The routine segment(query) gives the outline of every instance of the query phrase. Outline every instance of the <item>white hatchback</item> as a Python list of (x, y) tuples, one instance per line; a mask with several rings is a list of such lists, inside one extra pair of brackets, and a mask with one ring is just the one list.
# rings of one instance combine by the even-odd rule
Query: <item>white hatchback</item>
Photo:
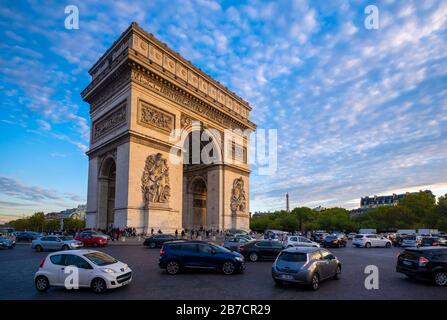
[(319, 247), (321, 246), (317, 243), (310, 240), (303, 236), (287, 236), (287, 240), (285, 241), (285, 245), (287, 248), (292, 247)]
[(52, 286), (64, 287), (68, 289), (89, 287), (96, 293), (100, 293), (104, 292), (108, 289), (120, 287), (129, 284), (132, 279), (132, 270), (125, 264), (102, 252), (93, 250), (71, 250), (52, 253), (42, 260), (35, 275), (35, 285), (37, 290), (42, 292), (47, 290)]
[(384, 247), (389, 248), (392, 246), (392, 242), (388, 239), (384, 237), (377, 236), (376, 234), (358, 234), (353, 238), (352, 243), (352, 245), (358, 247), (364, 247), (368, 248), (373, 247)]

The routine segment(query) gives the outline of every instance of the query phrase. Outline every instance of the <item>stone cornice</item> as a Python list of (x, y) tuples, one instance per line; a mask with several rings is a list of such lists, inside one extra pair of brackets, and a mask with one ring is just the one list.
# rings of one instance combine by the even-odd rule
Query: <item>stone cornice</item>
[(150, 90), (179, 105), (184, 108), (207, 118), (226, 128), (255, 129), (256, 125), (247, 119), (229, 114), (212, 105), (207, 101), (200, 97), (197, 97), (193, 92), (189, 92), (179, 87), (153, 71), (145, 68), (136, 63), (130, 62), (132, 70), (131, 77), (132, 80), (145, 88)]
[[(164, 43), (159, 40), (152, 34), (147, 32), (138, 26), (136, 22), (133, 22), (120, 36), (107, 51), (103, 54), (89, 71), (90, 74), (94, 80), (108, 69), (110, 64), (124, 51), (128, 48), (132, 48), (150, 61), (163, 67), (163, 69), (174, 74), (179, 79), (183, 79), (189, 84), (194, 86), (216, 100), (231, 108), (235, 108), (243, 113), (248, 117), (248, 113), (251, 109), (250, 105), (243, 99), (223, 85), (208, 75), (189, 61), (185, 59), (178, 53), (171, 49)], [(246, 109), (246, 111), (241, 110)]]

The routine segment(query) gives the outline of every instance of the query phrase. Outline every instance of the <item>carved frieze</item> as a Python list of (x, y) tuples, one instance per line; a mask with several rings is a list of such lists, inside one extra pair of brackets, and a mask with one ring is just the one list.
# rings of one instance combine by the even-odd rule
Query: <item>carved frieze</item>
[(208, 118), (220, 124), (225, 127), (234, 129), (241, 128), (250, 127), (251, 124), (247, 123), (247, 124), (237, 121), (223, 113), (207, 103), (203, 103), (196, 99), (188, 95), (183, 91), (178, 89), (167, 83), (151, 73), (146, 73), (136, 69), (132, 69), (132, 80), (176, 103), (192, 111)]
[(146, 160), (145, 166), (141, 181), (142, 183), (142, 192), (145, 206), (148, 207), (153, 204), (169, 203), (170, 193), (169, 170), (167, 160), (162, 157), (161, 153), (157, 153), (148, 156)]
[(244, 186), (244, 182), (242, 177), (241, 177), (234, 179), (231, 195), (231, 200), (230, 204), (231, 210), (233, 214), (244, 213), (245, 213), (246, 209), (246, 195)]
[(163, 111), (152, 105), (140, 100), (138, 108), (138, 123), (145, 126), (157, 129), (169, 134), (174, 131), (175, 125), (175, 116), (167, 112)]
[(126, 103), (124, 102), (107, 114), (99, 119), (93, 122), (92, 131), (92, 137), (93, 143), (104, 136), (108, 133), (120, 126), (126, 123), (127, 119)]

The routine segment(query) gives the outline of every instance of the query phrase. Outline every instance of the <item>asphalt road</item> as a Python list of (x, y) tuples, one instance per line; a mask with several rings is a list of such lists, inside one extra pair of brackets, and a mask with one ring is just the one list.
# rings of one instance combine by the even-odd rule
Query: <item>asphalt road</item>
[[(140, 246), (109, 246), (101, 250), (128, 264), (133, 270), (133, 282), (128, 286), (97, 295), (87, 289), (75, 290), (66, 290), (62, 288), (51, 288), (46, 294), (35, 291), (33, 278), (40, 262), (47, 253), (36, 253), (27, 245), (18, 245), (14, 250), (0, 250), (0, 300), (19, 299), (183, 299), (197, 299), (201, 300), (214, 299), (253, 299), (257, 300), (268, 299), (296, 300), (315, 299), (433, 299), (447, 299), (447, 287), (436, 287), (428, 282), (407, 279), (404, 275), (395, 272), (395, 260), (401, 249), (372, 248), (370, 249), (349, 247), (331, 250), (342, 262), (342, 276), (340, 280), (330, 280), (323, 282), (318, 292), (312, 292), (300, 286), (292, 285), (278, 287), (274, 285), (270, 272), (272, 261), (265, 261), (253, 263), (247, 262), (245, 273), (228, 276), (215, 272), (192, 271), (174, 276), (168, 275), (158, 267), (159, 251)], [(364, 270), (367, 265), (376, 265), (379, 269), (379, 290), (367, 290), (364, 285), (365, 277)]]

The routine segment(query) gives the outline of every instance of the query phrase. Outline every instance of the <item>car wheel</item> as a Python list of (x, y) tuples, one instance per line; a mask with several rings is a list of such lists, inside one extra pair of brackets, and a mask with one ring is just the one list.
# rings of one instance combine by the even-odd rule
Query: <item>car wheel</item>
[(43, 250), (42, 246), (41, 245), (37, 245), (35, 248), (36, 251), (38, 252), (42, 252)]
[(258, 261), (259, 257), (259, 255), (255, 252), (253, 252), (249, 254), (249, 259), (251, 262), (255, 262)]
[(49, 280), (44, 276), (38, 276), (35, 281), (35, 285), (36, 289), (40, 292), (44, 292), (48, 290), (50, 286)]
[(292, 245), (288, 245), (287, 248), (292, 248), (294, 246)]
[(309, 289), (313, 290), (314, 291), (318, 290), (319, 286), (320, 278), (319, 280), (319, 275), (316, 273), (315, 272), (312, 276), (311, 281), (309, 284)]
[(62, 248), (62, 250), (69, 250), (69, 246), (67, 245), (63, 245)]
[(371, 243), (367, 242), (365, 245), (365, 248), (371, 248)]
[(226, 261), (222, 266), (222, 272), (226, 275), (230, 275), (234, 273), (236, 269), (236, 267), (234, 263), (230, 261)]
[(167, 265), (166, 270), (168, 274), (173, 275), (177, 274), (180, 270), (180, 266), (178, 262), (176, 261), (169, 261)]
[(436, 271), (434, 275), (435, 284), (439, 286), (446, 286), (447, 284), (447, 272), (443, 271)]
[(105, 292), (107, 290), (107, 286), (105, 281), (103, 279), (99, 278), (96, 278), (92, 280), (91, 287), (92, 291), (97, 294)]
[(149, 247), (153, 249), (157, 247), (156, 246), (155, 242), (151, 242), (149, 246)]
[(391, 248), (391, 245), (388, 241), (386, 244), (386, 248)]
[(333, 278), (336, 280), (339, 280), (341, 276), (341, 267), (342, 266), (338, 265), (336, 271), (336, 272)]

